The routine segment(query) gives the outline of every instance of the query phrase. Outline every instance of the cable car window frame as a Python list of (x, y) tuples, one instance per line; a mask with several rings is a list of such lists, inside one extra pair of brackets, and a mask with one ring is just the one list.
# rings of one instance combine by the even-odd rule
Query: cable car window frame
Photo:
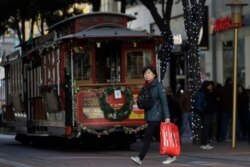
[[(73, 66), (74, 79), (83, 82), (91, 82), (92, 80), (92, 62), (93, 54), (92, 50), (86, 47), (78, 46), (77, 46), (73, 48)], [(76, 67), (77, 63), (79, 63), (80, 67)], [(78, 73), (76, 73), (76, 71), (78, 68)]]
[[(153, 60), (152, 54), (153, 54), (152, 50), (148, 49), (130, 49), (125, 52), (126, 58), (125, 56), (126, 67), (126, 71), (125, 78), (126, 82), (141, 82), (143, 79), (142, 71), (143, 67), (147, 65), (152, 64)], [(129, 59), (130, 56), (130, 61)], [(132, 70), (132, 75), (131, 73)], [(138, 55), (139, 54), (141, 55)]]

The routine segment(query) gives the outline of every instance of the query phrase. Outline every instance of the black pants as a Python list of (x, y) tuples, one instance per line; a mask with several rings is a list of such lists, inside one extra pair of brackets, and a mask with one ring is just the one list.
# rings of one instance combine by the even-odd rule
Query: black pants
[(210, 137), (210, 132), (212, 125), (212, 115), (208, 114), (203, 114), (205, 115), (201, 115), (201, 119), (203, 128), (202, 127), (201, 134), (201, 145), (207, 145), (209, 141)]
[(144, 137), (143, 144), (142, 148), (139, 154), (140, 161), (141, 160), (143, 160), (148, 151), (151, 144), (152, 138), (154, 136), (155, 132), (159, 130), (160, 126), (160, 121), (149, 121), (148, 124), (147, 129), (145, 131)]

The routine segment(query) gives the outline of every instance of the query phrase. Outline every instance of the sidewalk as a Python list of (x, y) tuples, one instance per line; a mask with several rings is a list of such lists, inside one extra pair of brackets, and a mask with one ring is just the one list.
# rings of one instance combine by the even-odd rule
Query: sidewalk
[(182, 140), (181, 151), (181, 155), (180, 155), (175, 163), (168, 165), (176, 167), (181, 166), (189, 167), (194, 166), (216, 167), (245, 167), (250, 166), (250, 146), (247, 141), (248, 140), (242, 141), (236, 141), (236, 147), (232, 149), (232, 142), (217, 142), (210, 144), (215, 147), (214, 148), (210, 150), (206, 150), (200, 149), (200, 145), (196, 144), (192, 144), (191, 135), (190, 131), (187, 131), (187, 132), (183, 134)]
[[(153, 142), (149, 152), (148, 153), (146, 158), (145, 158), (142, 166), (147, 167), (162, 167), (166, 166), (171, 167), (250, 167), (250, 147), (247, 141), (236, 141), (236, 149), (232, 149), (231, 142), (221, 142), (213, 143), (214, 148), (209, 150), (200, 149), (200, 145), (196, 145), (192, 144), (190, 139), (190, 142), (182, 143), (181, 148), (181, 155), (177, 157), (177, 160), (167, 166), (160, 163), (165, 159), (164, 155), (159, 155), (159, 142)], [(141, 147), (142, 142), (137, 142), (139, 143), (132, 147), (134, 153), (131, 155), (135, 155)]]
[[(215, 142), (211, 144), (214, 148), (210, 150), (206, 150), (200, 149), (200, 145), (196, 145), (192, 144), (191, 135), (190, 131), (185, 133), (182, 139), (181, 151), (181, 155), (178, 159), (180, 160), (175, 163), (181, 162), (180, 163), (182, 167), (184, 163), (185, 165), (183, 166), (193, 166), (226, 167), (243, 167), (250, 166), (250, 146), (247, 140), (241, 141), (236, 141), (236, 147), (232, 149), (232, 142)], [(180, 165), (174, 164), (172, 165), (178, 167)]]

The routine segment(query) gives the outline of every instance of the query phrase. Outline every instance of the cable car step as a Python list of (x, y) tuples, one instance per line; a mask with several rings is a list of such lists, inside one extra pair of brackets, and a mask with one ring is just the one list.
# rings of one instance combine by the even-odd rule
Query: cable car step
[(49, 134), (47, 133), (43, 133), (39, 132), (41, 133), (27, 133), (27, 136), (49, 136)]

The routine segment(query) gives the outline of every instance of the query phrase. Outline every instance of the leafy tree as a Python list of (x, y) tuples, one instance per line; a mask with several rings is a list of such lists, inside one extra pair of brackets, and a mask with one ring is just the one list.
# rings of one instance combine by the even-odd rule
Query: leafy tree
[(10, 28), (17, 32), (17, 35), (20, 43), (23, 43), (27, 39), (25, 31), (27, 24), (24, 24), (28, 22), (31, 24), (29, 25), (30, 31), (28, 37), (33, 37), (34, 29), (34, 25), (38, 25), (41, 35), (44, 35), (46, 25), (50, 26), (56, 22), (65, 18), (79, 13), (76, 8), (73, 13), (68, 13), (68, 9), (76, 2), (88, 2), (85, 0), (52, 0), (54, 1), (48, 0), (21, 0), (23, 1), (17, 0), (1, 0), (0, 9), (0, 34), (4, 34), (7, 29)]
[(91, 0), (88, 2), (92, 3), (93, 9), (94, 12), (99, 11), (100, 11), (101, 0), (92, 0), (91, 2)]
[(0, 10), (1, 8), (0, 13), (0, 35), (4, 34), (4, 32), (8, 29), (7, 24), (7, 23), (9, 16), (8, 12), (9, 10), (7, 6), (6, 8), (6, 4), (8, 0), (2, 0), (0, 4)]
[(37, 25), (40, 25), (40, 32), (43, 36), (45, 29), (44, 31), (45, 26), (43, 25), (47, 25), (50, 26), (59, 21), (66, 18), (71, 16), (74, 14), (78, 14), (75, 8), (73, 13), (69, 13), (67, 12), (70, 7), (75, 3), (75, 0), (52, 0), (54, 1), (48, 0), (34, 0), (36, 5), (35, 7), (37, 11), (35, 20), (37, 23)]
[(9, 28), (16, 30), (20, 42), (23, 42), (23, 39), (25, 39), (25, 20), (29, 20), (32, 12), (33, 11), (28, 9), (31, 5), (31, 1), (27, 0), (20, 1), (16, 0), (2, 0), (1, 5), (1, 12), (5, 13), (3, 18), (1, 18), (1, 24), (5, 24), (5, 25), (1, 30), (3, 33)]
[[(93, 11), (100, 11), (101, 0), (42, 0), (1, 0), (0, 7), (0, 35), (2, 35), (10, 28), (17, 32), (17, 35), (20, 43), (23, 43), (27, 39), (25, 31), (27, 24), (24, 24), (28, 22), (31, 24), (29, 25), (30, 31), (28, 37), (32, 38), (34, 33), (34, 24), (38, 27), (41, 35), (44, 35), (46, 26), (50, 26), (55, 23), (61, 20), (76, 14), (82, 13), (75, 8), (72, 14), (67, 11), (71, 8), (73, 4), (78, 3), (88, 3), (92, 4)], [(125, 14), (126, 4), (131, 3), (136, 0), (129, 0), (127, 3), (127, 0), (113, 0), (116, 1), (121, 1), (122, 6), (120, 11)]]

